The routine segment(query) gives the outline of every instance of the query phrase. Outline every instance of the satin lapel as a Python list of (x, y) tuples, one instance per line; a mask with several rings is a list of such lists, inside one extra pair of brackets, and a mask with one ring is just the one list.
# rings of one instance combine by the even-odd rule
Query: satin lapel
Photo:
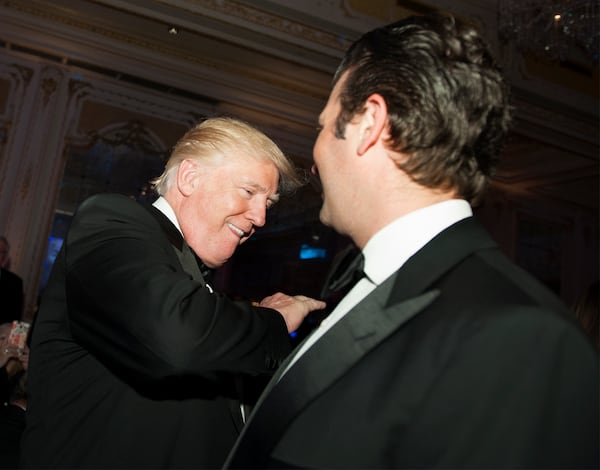
[(181, 252), (184, 240), (182, 235), (177, 228), (159, 209), (152, 205), (146, 204), (141, 204), (157, 221), (161, 227), (162, 230), (167, 237), (170, 243)]
[(205, 286), (205, 281), (201, 273), (196, 257), (184, 240), (182, 235), (169, 219), (158, 209), (153, 205), (143, 205), (152, 215), (156, 219), (164, 233), (173, 247), (176, 254), (185, 272), (189, 274), (195, 280), (200, 282)]
[(403, 324), (423, 310), (427, 306), (439, 295), (439, 291), (431, 291), (389, 307), (385, 306), (395, 282), (395, 276), (392, 276), (355, 307), (305, 353), (287, 373), (281, 377), (281, 371), (285, 370), (287, 362), (283, 364), (262, 395), (226, 465), (234, 468), (248, 466), (249, 461), (258, 467), (264, 466), (267, 458), (281, 433), (298, 412), (369, 352)]
[(375, 291), (357, 306), (333, 327), (322, 339), (314, 344), (281, 379), (278, 386), (279, 392), (288, 402), (290, 409), (301, 408), (341, 376), (365, 355), (405, 323), (420, 312), (438, 297), (439, 291), (430, 291), (389, 307), (384, 306), (389, 294), (391, 283), (386, 286), (384, 282), (382, 292)]
[(184, 240), (181, 252), (174, 247), (176, 253), (185, 271), (192, 276), (193, 279), (200, 282), (204, 285), (205, 283), (204, 279), (201, 273), (195, 256), (185, 241)]

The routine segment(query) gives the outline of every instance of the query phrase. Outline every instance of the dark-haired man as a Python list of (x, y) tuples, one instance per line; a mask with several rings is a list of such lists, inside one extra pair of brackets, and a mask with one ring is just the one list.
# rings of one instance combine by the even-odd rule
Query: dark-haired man
[(321, 130), (314, 148), (314, 168), (324, 186), (320, 220), (353, 240), (364, 255), (364, 276), (274, 376), (255, 409), (226, 465), (230, 468), (598, 468), (598, 357), (560, 300), (507, 258), (473, 217), (471, 206), (481, 198), (509, 125), (508, 87), (477, 30), (446, 15), (414, 17), (368, 32), (348, 50), (335, 76), (333, 90), (319, 119)]

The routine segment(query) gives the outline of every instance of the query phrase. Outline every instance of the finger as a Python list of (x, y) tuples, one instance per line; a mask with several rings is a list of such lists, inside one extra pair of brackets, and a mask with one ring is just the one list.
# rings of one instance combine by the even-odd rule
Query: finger
[(326, 307), (326, 303), (324, 301), (320, 301), (315, 299), (310, 299), (309, 304), (312, 310), (324, 309)]

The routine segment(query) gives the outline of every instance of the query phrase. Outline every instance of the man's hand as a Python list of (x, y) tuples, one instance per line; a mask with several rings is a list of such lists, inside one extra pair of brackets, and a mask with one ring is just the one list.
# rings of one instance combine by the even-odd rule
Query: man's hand
[(0, 345), (0, 367), (4, 367), (8, 363), (10, 359), (15, 358), (19, 358), (19, 352), (18, 348), (14, 345), (8, 343), (8, 341), (3, 341)]
[(284, 317), (289, 333), (294, 331), (299, 327), (306, 316), (313, 311), (323, 309), (327, 306), (325, 302), (301, 295), (291, 296), (278, 292), (261, 300), (258, 306), (267, 307), (276, 310)]

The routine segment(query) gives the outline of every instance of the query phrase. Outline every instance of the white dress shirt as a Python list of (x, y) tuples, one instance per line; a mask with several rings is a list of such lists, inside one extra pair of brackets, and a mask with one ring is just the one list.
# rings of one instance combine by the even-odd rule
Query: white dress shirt
[(468, 201), (453, 199), (426, 207), (410, 213), (394, 221), (379, 231), (370, 239), (362, 250), (365, 262), (364, 267), (365, 276), (348, 293), (340, 302), (329, 316), (324, 319), (321, 323), (296, 352), (295, 356), (290, 362), (285, 372), (317, 341), (334, 325), (356, 305), (404, 264), (413, 255), (438, 234), (458, 221), (474, 215)]

